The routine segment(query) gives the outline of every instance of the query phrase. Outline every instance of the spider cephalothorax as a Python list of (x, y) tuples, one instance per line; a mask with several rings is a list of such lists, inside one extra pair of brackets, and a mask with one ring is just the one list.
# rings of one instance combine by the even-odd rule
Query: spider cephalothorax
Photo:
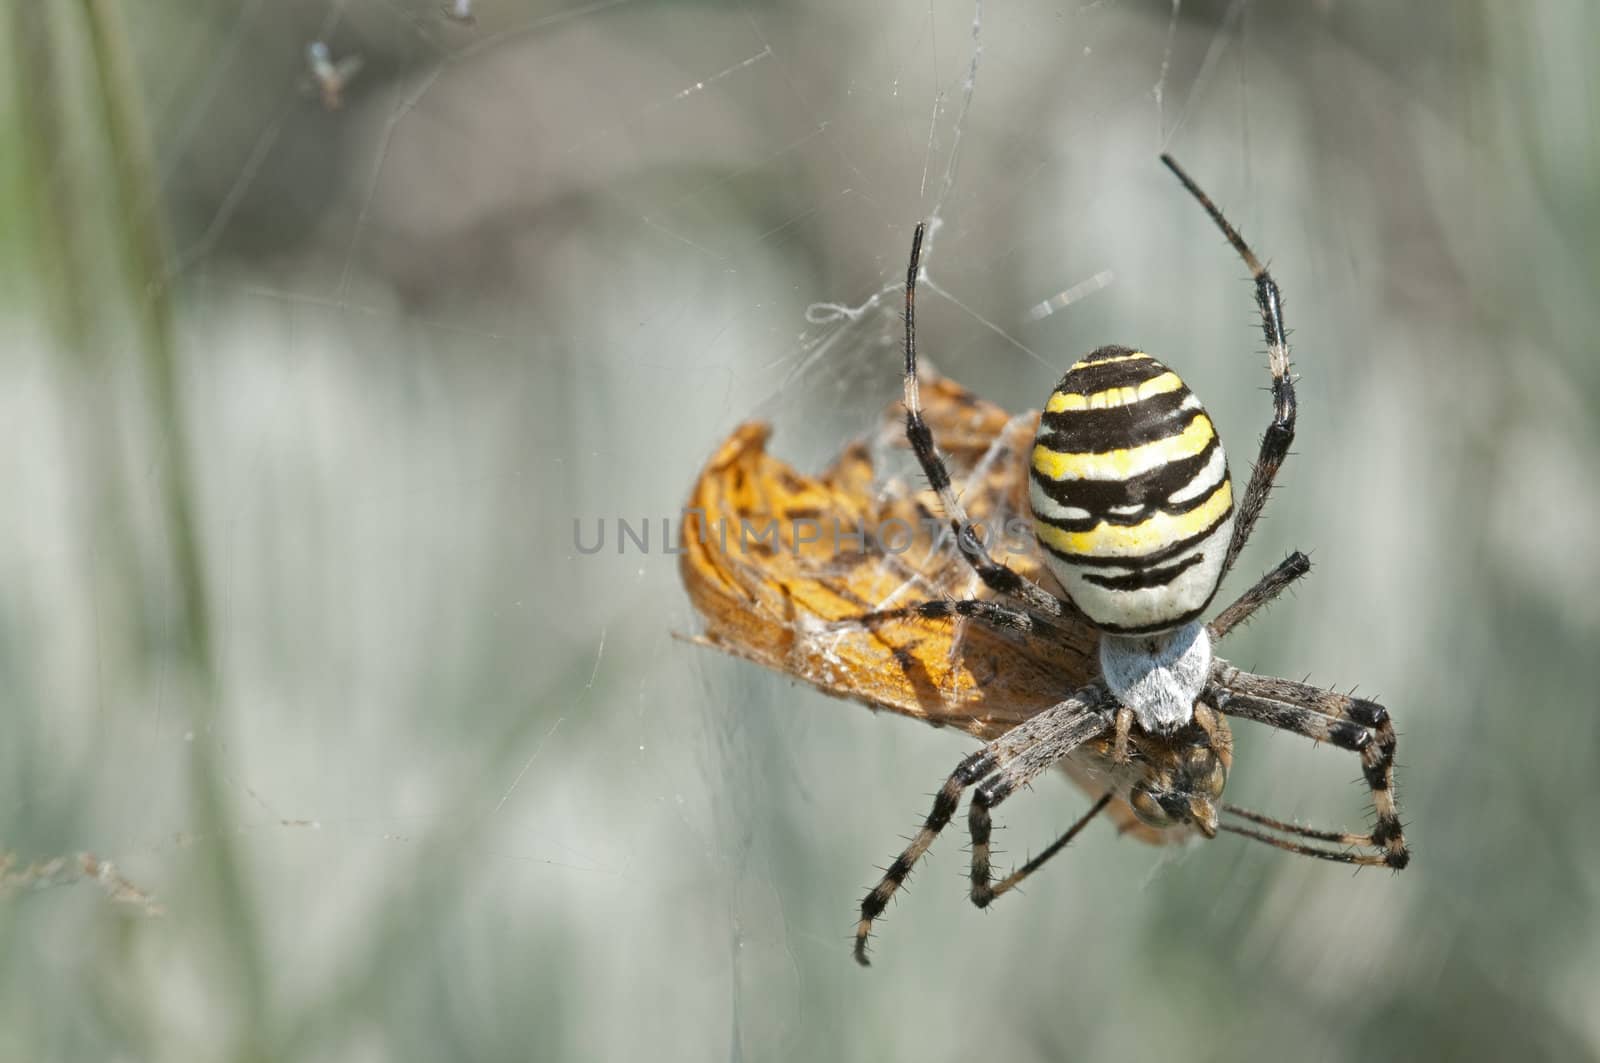
[[(905, 391), (907, 438), (950, 521), (959, 550), (982, 582), (1003, 599), (933, 600), (855, 618), (869, 625), (897, 617), (967, 618), (1029, 638), (1062, 639), (1070, 626), (1086, 624), (1098, 631), (1100, 676), (965, 758), (942, 786), (921, 829), (861, 903), (855, 953), (863, 964), (873, 922), (957, 809), (962, 792), (975, 786), (969, 813), (972, 901), (983, 907), (1034, 872), (1116, 797), (1151, 827), (1190, 829), (1208, 838), (1227, 830), (1298, 853), (1360, 865), (1407, 866), (1409, 858), (1393, 794), (1394, 729), (1384, 706), (1286, 680), (1244, 672), (1213, 656), (1212, 644), (1310, 570), (1304, 554), (1294, 553), (1208, 623), (1199, 620), (1247, 541), (1294, 435), (1295, 396), (1277, 283), (1220, 211), (1170, 157), (1162, 159), (1210, 216), (1253, 273), (1272, 383), (1273, 413), (1247, 486), (1236, 503), (1221, 440), (1203, 407), (1176, 373), (1140, 350), (1102, 346), (1070, 368), (1045, 405), (1030, 462), (1030, 497), (1035, 535), (1064, 597), (995, 561), (971, 528), (921, 411), (917, 376), (914, 299), (924, 229), (916, 228), (906, 284)], [(1224, 714), (1269, 724), (1359, 753), (1377, 819), (1367, 833), (1312, 830), (1220, 803), (1233, 752)], [(1098, 802), (1052, 845), (997, 884), (990, 865), (991, 810), (1049, 766), (1066, 758), (1107, 784)], [(1297, 841), (1219, 819), (1223, 813), (1302, 839)]]
[(1192, 720), (1194, 706), (1208, 678), (1213, 662), (1210, 636), (1202, 623), (1192, 622), (1174, 630), (1137, 636), (1102, 633), (1099, 644), (1099, 658), (1104, 684), (1146, 732), (1168, 734)]

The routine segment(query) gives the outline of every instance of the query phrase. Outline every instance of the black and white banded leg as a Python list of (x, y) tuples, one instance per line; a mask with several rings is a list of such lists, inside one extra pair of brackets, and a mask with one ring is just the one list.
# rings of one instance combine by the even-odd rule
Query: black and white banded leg
[(1296, 551), (1265, 575), (1213, 619), (1208, 625), (1208, 631), (1213, 641), (1219, 641), (1252, 616), (1255, 612), (1273, 601), (1295, 582), (1310, 572), (1311, 562), (1304, 553)]
[[(1022, 756), (980, 783), (974, 792), (969, 809), (969, 830), (971, 837), (970, 899), (978, 908), (985, 908), (997, 897), (1013, 888), (1064, 847), (1101, 811), (1109, 804), (1112, 796), (1109, 792), (1101, 797), (1092, 808), (1048, 847), (997, 885), (993, 883), (990, 856), (990, 840), (992, 828), (992, 810), (1065, 754), (1057, 753), (1052, 756)], [(1073, 742), (1074, 747), (1095, 734), (1089, 734)]]
[[(855, 935), (855, 957), (863, 966), (868, 964), (866, 949), (873, 922), (879, 917), (916, 864), (957, 811), (962, 793), (975, 784), (1009, 776), (1005, 770), (1016, 763), (1021, 781), (1025, 781), (1107, 729), (1112, 704), (1103, 687), (1093, 683), (1075, 692), (1073, 696), (1010, 730), (962, 760), (937, 793), (931, 809), (916, 835), (862, 900)], [(976, 883), (978, 853), (975, 839), (973, 876)], [(987, 835), (982, 859), (987, 868)]]
[[(1407, 867), (1410, 858), (1394, 792), (1395, 731), (1387, 709), (1380, 704), (1288, 680), (1245, 672), (1219, 659), (1213, 667), (1213, 684), (1208, 687), (1208, 696), (1222, 713), (1311, 737), (1360, 754), (1363, 776), (1373, 796), (1375, 823), (1366, 835), (1290, 828), (1255, 814), (1240, 813), (1257, 822), (1310, 837), (1378, 850), (1374, 852), (1333, 851), (1298, 847), (1294, 851), (1355, 864), (1387, 866), (1397, 870)], [(1231, 831), (1275, 843), (1279, 843), (1243, 828), (1229, 827)]]
[(1200, 203), (1251, 271), (1267, 349), (1269, 371), (1272, 379), (1273, 416), (1262, 438), (1259, 454), (1243, 498), (1237, 506), (1234, 528), (1224, 563), (1224, 574), (1233, 567), (1265, 505), (1274, 480), (1291, 447), (1295, 431), (1296, 403), (1280, 290), (1267, 269), (1220, 210), (1169, 154), (1160, 158), (1195, 199)]
[(1042, 634), (1047, 635), (1059, 633), (1059, 629), (1025, 611), (985, 599), (930, 599), (904, 606), (881, 610), (846, 618), (840, 622), (870, 625), (896, 620), (914, 618), (937, 620), (959, 617), (974, 620), (996, 629), (1029, 635)]
[(945, 463), (937, 451), (931, 430), (923, 419), (918, 380), (915, 340), (915, 297), (925, 225), (919, 223), (915, 231), (907, 275), (905, 307), (905, 366), (904, 395), (907, 439), (930, 485), (938, 495), (960, 551), (982, 581), (993, 590), (1023, 604), (1031, 611), (1046, 617), (1082, 616), (1073, 603), (1052, 593), (1003, 564), (995, 561), (976, 534), (954, 489)]
[[(1070, 843), (1082, 829), (1111, 803), (1114, 795), (1108, 791), (1097, 800), (1094, 805), (1059, 837), (1047, 847), (988, 891), (989, 900), (999, 897), (1014, 888)], [(984, 907), (987, 903), (978, 905)]]

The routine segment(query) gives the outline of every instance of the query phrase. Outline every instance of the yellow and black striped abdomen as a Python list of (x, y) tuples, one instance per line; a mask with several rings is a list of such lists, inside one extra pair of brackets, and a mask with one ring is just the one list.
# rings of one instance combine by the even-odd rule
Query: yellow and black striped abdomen
[(1175, 373), (1146, 354), (1121, 347), (1102, 347), (1071, 367), (1051, 396), (1042, 415), (1032, 457), (1030, 494), (1036, 534), (1055, 575), (1076, 604), (1102, 629), (1122, 633), (1156, 632), (1194, 620), (1208, 604), (1218, 584), (1234, 521), (1231, 487), (1223, 445), (1202, 405)]

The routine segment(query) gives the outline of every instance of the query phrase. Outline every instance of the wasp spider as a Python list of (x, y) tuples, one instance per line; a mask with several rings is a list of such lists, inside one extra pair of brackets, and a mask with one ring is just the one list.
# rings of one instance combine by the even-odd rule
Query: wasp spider
[[(971, 788), (971, 900), (981, 908), (1025, 879), (1118, 796), (1152, 828), (1189, 827), (1209, 838), (1224, 830), (1323, 859), (1401, 869), (1410, 861), (1393, 792), (1395, 732), (1384, 706), (1282, 679), (1246, 673), (1213, 656), (1212, 644), (1310, 570), (1305, 556), (1295, 552), (1206, 625), (1200, 619), (1250, 536), (1294, 436), (1295, 396), (1278, 285), (1232, 225), (1172, 158), (1161, 157), (1251, 269), (1271, 374), (1273, 413), (1243, 495), (1236, 500), (1222, 443), (1202, 404), (1173, 371), (1144, 352), (1120, 346), (1101, 347), (1070, 368), (1046, 403), (1032, 451), (1030, 495), (1034, 532), (1064, 598), (995, 561), (968, 521), (921, 411), (916, 363), (914, 301), (924, 229), (917, 227), (907, 275), (905, 318), (906, 438), (945, 510), (961, 554), (1000, 600), (934, 600), (860, 616), (868, 624), (904, 617), (966, 617), (1031, 638), (1052, 639), (1077, 622), (1098, 630), (1099, 677), (961, 761), (939, 792), (920, 830), (861, 902), (854, 954), (864, 965), (871, 926)], [(1218, 713), (1268, 724), (1359, 753), (1376, 820), (1367, 833), (1311, 830), (1221, 803), (1232, 746)], [(1084, 751), (1101, 766), (1111, 786), (1089, 812), (1052, 845), (997, 885), (990, 867), (991, 810), (1049, 766)], [(1220, 819), (1220, 812), (1306, 840), (1300, 842)]]

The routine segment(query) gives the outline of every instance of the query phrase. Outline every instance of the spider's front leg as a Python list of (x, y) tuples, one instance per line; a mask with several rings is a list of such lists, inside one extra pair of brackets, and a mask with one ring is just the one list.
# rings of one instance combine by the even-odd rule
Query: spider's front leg
[[(1367, 865), (1384, 865), (1399, 871), (1408, 865), (1410, 858), (1394, 792), (1394, 761), (1397, 739), (1387, 708), (1376, 702), (1344, 695), (1288, 680), (1245, 672), (1218, 659), (1207, 695), (1221, 712), (1328, 742), (1360, 754), (1364, 778), (1372, 794), (1376, 822), (1366, 835), (1329, 835), (1352, 844), (1379, 850), (1374, 853), (1335, 852), (1302, 848), (1296, 850), (1320, 857)], [(1233, 827), (1234, 833), (1250, 833)]]
[[(969, 787), (984, 780), (1017, 777), (1019, 785), (1082, 743), (1102, 733), (1109, 725), (1105, 691), (1093, 683), (1062, 702), (1019, 725), (962, 760), (936, 795), (934, 803), (920, 830), (862, 900), (855, 935), (854, 956), (863, 966), (868, 965), (866, 946), (873, 925), (916, 864), (957, 811), (961, 794)], [(974, 835), (974, 897), (975, 901), (979, 850)], [(982, 862), (987, 869), (988, 851), (985, 833)]]
[(987, 907), (996, 897), (1013, 888), (1069, 842), (1111, 800), (1108, 793), (1044, 852), (1007, 878), (997, 888), (993, 883), (990, 859), (991, 811), (1017, 790), (1086, 741), (1106, 731), (1108, 724), (1104, 711), (1089, 707), (1098, 703), (1109, 708), (1110, 697), (1099, 685), (1091, 685), (1076, 693), (1073, 699), (1022, 726), (1026, 727), (1043, 719), (1045, 725), (1036, 729), (1012, 760), (997, 765), (995, 771), (982, 781), (974, 793), (969, 810), (969, 828), (971, 839), (971, 901), (979, 908)]

